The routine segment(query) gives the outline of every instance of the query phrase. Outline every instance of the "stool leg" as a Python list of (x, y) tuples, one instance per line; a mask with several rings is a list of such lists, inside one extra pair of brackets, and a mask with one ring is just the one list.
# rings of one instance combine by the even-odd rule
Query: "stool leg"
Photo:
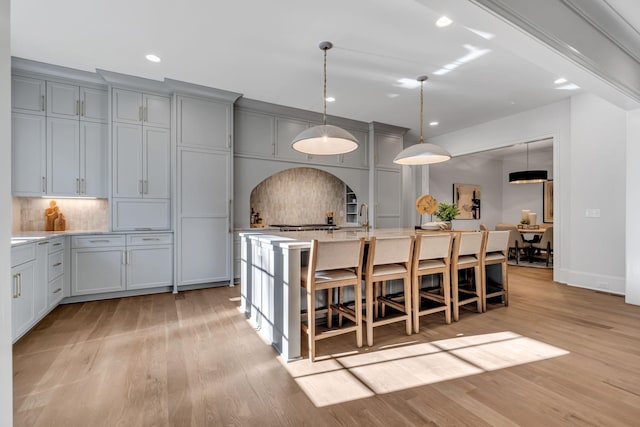
[(368, 347), (373, 345), (373, 322), (374, 318), (373, 313), (373, 285), (370, 281), (366, 281), (365, 288), (365, 301), (366, 306), (365, 308), (366, 320), (367, 342)]
[(315, 293), (312, 289), (312, 285), (308, 283), (307, 294), (307, 319), (308, 325), (307, 329), (308, 333), (308, 348), (310, 360), (313, 362), (315, 361)]
[(404, 309), (406, 316), (406, 335), (412, 335), (411, 312), (411, 277), (408, 273), (403, 279), (404, 289)]
[(419, 317), (420, 305), (421, 300), (419, 295), (421, 276), (415, 275), (413, 276), (412, 285), (411, 295), (412, 303), (413, 327), (414, 333), (419, 333), (419, 329), (420, 315)]
[[(341, 287), (338, 290), (338, 305), (342, 305), (344, 300), (344, 289), (345, 288)], [(338, 310), (338, 323), (339, 327), (342, 327), (343, 323), (343, 317), (342, 313)]]
[(362, 292), (360, 282), (354, 285), (355, 312), (356, 322), (356, 344), (358, 348), (362, 347), (363, 343), (362, 318)]
[(452, 315), (451, 310), (451, 276), (450, 269), (447, 269), (443, 272), (442, 291), (444, 295), (445, 313), (445, 320), (446, 324), (450, 324)]
[(327, 291), (327, 326), (328, 328), (332, 328), (333, 320), (331, 304), (332, 306), (333, 294), (334, 289), (330, 287)]
[(454, 322), (459, 320), (458, 292), (458, 270), (454, 270), (451, 274), (451, 294), (452, 298), (453, 318)]
[(478, 313), (483, 313), (483, 303), (482, 299), (483, 292), (481, 287), (485, 285), (482, 282), (481, 269), (479, 265), (478, 265), (473, 268), (474, 270), (474, 276), (473, 278), (475, 286), (475, 293), (478, 298), (477, 303), (477, 309)]

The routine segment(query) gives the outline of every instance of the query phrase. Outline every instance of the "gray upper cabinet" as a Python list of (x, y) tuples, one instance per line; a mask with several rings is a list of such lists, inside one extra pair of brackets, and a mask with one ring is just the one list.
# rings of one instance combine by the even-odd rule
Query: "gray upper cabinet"
[(275, 118), (272, 116), (251, 111), (241, 110), (236, 110), (234, 118), (235, 134), (234, 152), (237, 154), (254, 155), (272, 158), (275, 154)]
[(45, 115), (46, 103), (45, 105), (46, 93), (46, 85), (45, 80), (13, 75), (12, 80), (12, 111), (16, 112), (40, 115)]
[(368, 133), (366, 132), (346, 129), (355, 136), (358, 141), (359, 145), (358, 149), (352, 152), (340, 156), (340, 162), (344, 167), (364, 168), (368, 168)]
[(88, 88), (70, 84), (51, 81), (47, 81), (47, 116), (52, 117), (74, 119), (107, 123), (107, 91), (102, 89)]
[(231, 147), (231, 130), (229, 126), (231, 120), (232, 106), (228, 103), (183, 96), (178, 96), (177, 101), (177, 140), (178, 145), (229, 151)]
[(47, 187), (47, 193), (62, 196), (75, 196), (81, 194), (81, 188), (79, 164), (80, 156), (80, 146), (79, 139), (80, 133), (78, 120), (72, 120), (56, 118), (47, 118), (47, 168), (48, 172)]
[(307, 162), (309, 159), (307, 155), (294, 150), (291, 146), (293, 139), (300, 133), (310, 127), (310, 123), (306, 121), (302, 121), (288, 118), (278, 117), (276, 120), (276, 156), (281, 159), (288, 159), (303, 162)]
[(171, 122), (171, 113), (170, 98), (162, 96), (154, 95), (122, 89), (113, 89), (113, 122), (134, 124), (166, 128), (170, 128)]
[(42, 116), (29, 114), (13, 113), (11, 130), (12, 136), (12, 194), (19, 196), (43, 196), (46, 192), (46, 118)]
[(375, 154), (376, 168), (401, 169), (401, 166), (393, 163), (394, 158), (403, 150), (403, 137), (398, 135), (380, 133), (376, 135), (374, 143), (375, 149)]

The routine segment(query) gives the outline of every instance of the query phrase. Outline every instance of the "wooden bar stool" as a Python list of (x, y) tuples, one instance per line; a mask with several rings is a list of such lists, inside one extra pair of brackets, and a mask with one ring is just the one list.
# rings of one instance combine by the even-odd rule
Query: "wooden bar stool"
[[(436, 234), (422, 235), (418, 234), (416, 238), (412, 266), (412, 299), (413, 331), (418, 334), (420, 316), (441, 312), (445, 313), (445, 320), (447, 324), (451, 324), (451, 312), (450, 263), (452, 239), (452, 233)], [(439, 287), (432, 287), (428, 289), (422, 289), (422, 277), (429, 275), (442, 275)], [(421, 309), (422, 298), (438, 303), (435, 307), (431, 306)]]
[[(453, 317), (454, 321), (459, 321), (459, 309), (461, 306), (475, 302), (477, 306), (477, 311), (481, 314), (483, 309), (482, 298), (482, 285), (481, 267), (480, 265), (484, 234), (481, 232), (461, 232), (456, 234), (453, 247), (453, 252), (451, 262), (451, 282)], [(459, 271), (473, 268), (473, 279), (463, 286), (459, 286)]]
[[(307, 309), (307, 324), (302, 323), (302, 329), (308, 336), (309, 359), (315, 362), (316, 341), (355, 331), (357, 347), (362, 347), (362, 301), (361, 280), (364, 245), (364, 239), (357, 240), (337, 241), (324, 241), (312, 240), (308, 266), (303, 268), (301, 274), (301, 287), (306, 289)], [(316, 316), (320, 311), (316, 310), (316, 291), (327, 291), (327, 325), (329, 329), (319, 332), (316, 323)], [(348, 286), (354, 286), (354, 309), (340, 303), (336, 304), (331, 304), (333, 290), (337, 288), (341, 289)], [(331, 318), (334, 311), (354, 322), (352, 325), (335, 329), (332, 328)]]
[[(367, 332), (367, 345), (373, 346), (373, 328), (379, 326), (401, 321), (406, 321), (406, 334), (411, 336), (411, 266), (414, 236), (401, 236), (397, 237), (371, 238), (369, 244), (366, 269), (364, 274), (365, 284), (365, 321)], [(384, 289), (387, 281), (398, 279), (403, 280), (403, 291), (401, 295), (387, 296)], [(399, 315), (385, 316), (374, 320), (374, 304), (376, 300), (381, 305), (382, 311), (387, 305), (402, 313)], [(374, 301), (374, 283), (382, 282), (383, 290), (382, 295), (377, 297)]]
[[(487, 306), (487, 299), (502, 295), (505, 306), (508, 306), (508, 283), (507, 264), (509, 247), (510, 231), (489, 231), (484, 233), (486, 234), (484, 246), (482, 253), (482, 260), (481, 264), (482, 270), (482, 289), (483, 293), (482, 297), (483, 307), (483, 311), (486, 312)], [(487, 266), (501, 264), (502, 270), (502, 284), (498, 285), (493, 283), (489, 284), (487, 280)]]

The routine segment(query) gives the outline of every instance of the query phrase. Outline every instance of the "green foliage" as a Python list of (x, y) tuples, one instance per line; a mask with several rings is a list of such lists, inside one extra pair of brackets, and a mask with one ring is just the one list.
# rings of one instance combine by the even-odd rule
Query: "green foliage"
[(530, 223), (529, 219), (526, 219), (524, 218), (520, 220), (520, 223), (526, 225), (530, 224)]
[(438, 204), (438, 207), (434, 215), (443, 221), (450, 221), (454, 219), (460, 212), (457, 206), (453, 204), (449, 204), (442, 202)]

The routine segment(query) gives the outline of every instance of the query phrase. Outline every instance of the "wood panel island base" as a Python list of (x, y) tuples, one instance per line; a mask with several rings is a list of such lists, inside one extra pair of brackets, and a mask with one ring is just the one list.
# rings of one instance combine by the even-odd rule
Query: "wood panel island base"
[(254, 232), (239, 233), (241, 238), (241, 309), (262, 337), (274, 346), (284, 360), (289, 361), (301, 358), (301, 299), (300, 274), (301, 266), (305, 264), (311, 241), (315, 239), (320, 241), (333, 240), (356, 240), (362, 238), (368, 240), (372, 237), (410, 235), (415, 235), (415, 229), (378, 229), (367, 232), (361, 231), (315, 231), (258, 233)]

